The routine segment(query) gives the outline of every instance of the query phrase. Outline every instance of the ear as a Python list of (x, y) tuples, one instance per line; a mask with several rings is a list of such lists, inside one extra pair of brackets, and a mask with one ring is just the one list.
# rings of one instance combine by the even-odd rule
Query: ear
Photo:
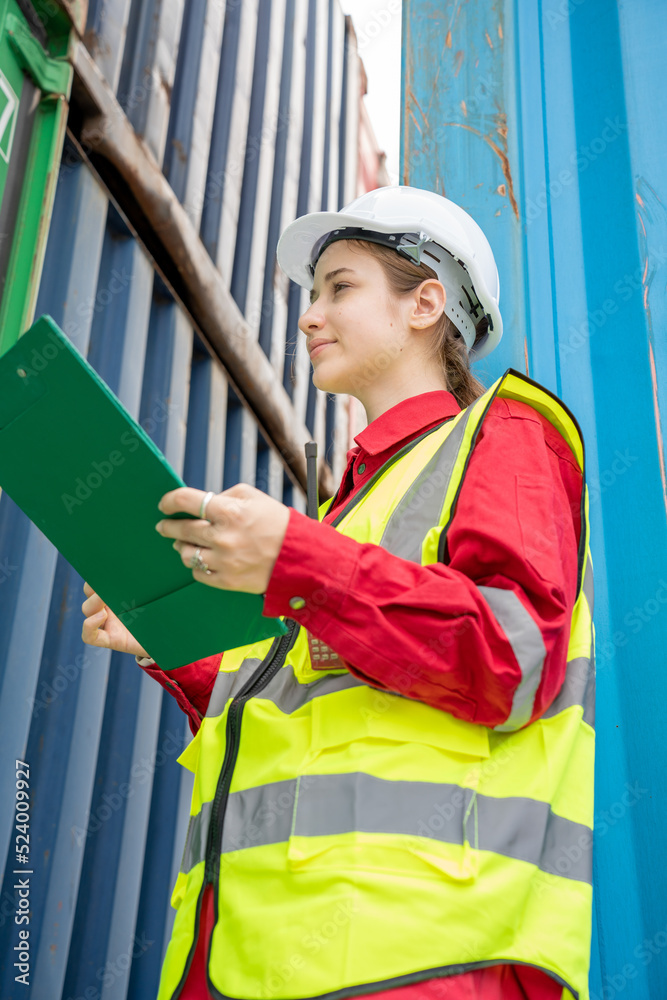
[(436, 323), (443, 313), (446, 301), (446, 293), (444, 287), (438, 280), (429, 278), (422, 282), (411, 294), (409, 321), (411, 328), (418, 330), (428, 329)]

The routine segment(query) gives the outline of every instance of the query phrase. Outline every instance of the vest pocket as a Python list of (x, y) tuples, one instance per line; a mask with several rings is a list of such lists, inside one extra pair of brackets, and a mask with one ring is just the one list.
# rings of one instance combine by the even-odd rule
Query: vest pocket
[(469, 881), (477, 876), (479, 859), (475, 844), (476, 830), (476, 792), (469, 788), (419, 781), (387, 781), (362, 772), (303, 776), (298, 779), (287, 856), (288, 866), (293, 873), (335, 872), (347, 876), (375, 872), (411, 876), (419, 879), (444, 877), (457, 881)]
[(473, 879), (477, 872), (475, 797), (483, 764), (490, 754), (488, 732), (484, 727), (469, 724), (424, 704), (362, 686), (312, 700), (310, 749), (298, 778), (288, 849), (288, 865), (292, 871), (379, 871), (430, 878), (446, 876), (457, 881)]

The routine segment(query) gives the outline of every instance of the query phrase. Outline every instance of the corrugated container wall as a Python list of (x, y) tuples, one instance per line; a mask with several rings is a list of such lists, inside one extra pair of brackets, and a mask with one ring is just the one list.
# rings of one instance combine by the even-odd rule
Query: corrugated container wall
[[(468, 209), (489, 236), (498, 260), (505, 334), (499, 349), (477, 371), (487, 385), (511, 365), (555, 391), (575, 413), (585, 435), (596, 593), (595, 612), (598, 682), (592, 1000), (661, 998), (667, 995), (667, 869), (664, 858), (667, 805), (664, 757), (667, 734), (664, 673), (667, 630), (667, 536), (664, 440), (667, 409), (667, 212), (667, 92), (664, 85), (667, 20), (661, 0), (502, 0), (463, 4), (446, 0), (403, 0), (402, 183), (434, 188)], [(575, 842), (561, 864), (575, 862), (579, 848)]]
[[(296, 333), (306, 293), (285, 281), (274, 262), (280, 230), (300, 213), (337, 209), (356, 196), (360, 81), (354, 33), (335, 0), (90, 0), (84, 39), (72, 38), (74, 78), (67, 131), (35, 314), (50, 313), (192, 486), (217, 491), (244, 480), (303, 510), (304, 442), (314, 435), (321, 447), (320, 484), (325, 492), (341, 472), (348, 441), (347, 408), (313, 389), (304, 339)], [(139, 1000), (154, 996), (171, 919), (169, 893), (179, 867), (189, 808), (189, 774), (175, 762), (190, 735), (182, 711), (125, 655), (83, 646), (81, 639), (82, 580), (4, 494), (0, 500), (0, 795), (0, 857), (6, 866), (0, 910), (1, 998)], [(14, 773), (15, 757), (31, 764), (30, 987), (15, 983)], [(123, 531), (121, 522), (98, 525), (100, 533)], [(81, 16), (82, 3), (62, 4)]]

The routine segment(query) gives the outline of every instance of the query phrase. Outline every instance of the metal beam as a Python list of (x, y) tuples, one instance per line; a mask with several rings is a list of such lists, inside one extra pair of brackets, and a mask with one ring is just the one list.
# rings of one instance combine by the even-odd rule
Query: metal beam
[[(296, 482), (305, 490), (306, 467), (303, 444), (311, 438), (306, 426), (299, 420), (281, 381), (234, 301), (220, 273), (209, 256), (188, 216), (164, 176), (153, 155), (135, 132), (117, 100), (83, 45), (79, 42), (74, 49), (75, 80), (72, 100), (82, 115), (78, 138), (104, 181), (110, 184), (120, 205), (168, 278), (196, 326), (226, 369), (234, 385)], [(333, 479), (330, 467), (321, 461), (319, 471), (320, 494), (323, 498), (333, 494)]]

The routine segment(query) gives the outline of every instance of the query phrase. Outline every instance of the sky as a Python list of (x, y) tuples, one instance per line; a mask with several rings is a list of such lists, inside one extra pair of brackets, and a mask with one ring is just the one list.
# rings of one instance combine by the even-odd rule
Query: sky
[(401, 0), (339, 0), (344, 13), (351, 14), (357, 36), (360, 56), (364, 64), (368, 80), (368, 89), (365, 102), (379, 145), (387, 153), (387, 167), (392, 183), (398, 183), (399, 173), (401, 50)]

